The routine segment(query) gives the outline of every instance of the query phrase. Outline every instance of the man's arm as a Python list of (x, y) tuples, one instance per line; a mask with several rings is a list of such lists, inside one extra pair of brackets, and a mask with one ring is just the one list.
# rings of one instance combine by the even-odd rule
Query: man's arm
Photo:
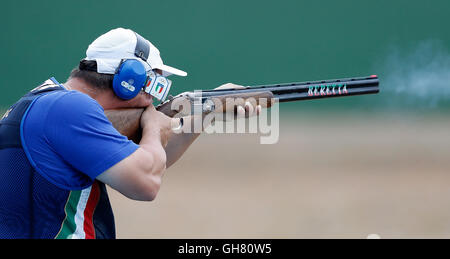
[[(173, 134), (169, 140), (168, 144), (165, 149), (167, 156), (167, 161), (166, 166), (168, 168), (178, 160), (190, 146), (200, 135), (202, 133), (194, 133), (194, 125), (200, 125), (202, 131), (209, 125), (205, 124), (204, 125), (203, 116), (196, 115), (192, 116), (184, 117), (184, 126), (183, 126), (185, 130), (178, 134)], [(257, 115), (260, 113), (261, 109), (260, 105), (255, 106), (255, 103), (246, 102), (244, 107), (240, 106), (237, 107), (237, 117), (247, 117)], [(223, 85), (216, 88), (216, 89), (241, 89), (245, 87), (230, 83), (228, 83)], [(187, 132), (193, 132), (191, 133), (185, 133)]]
[[(177, 134), (172, 134), (165, 149), (166, 153), (166, 168), (168, 168), (177, 161), (200, 135), (202, 133), (194, 133), (193, 126), (196, 122), (203, 126), (202, 116), (189, 116), (184, 118), (184, 128), (192, 129), (188, 131), (183, 131)], [(108, 118), (116, 129), (122, 134), (126, 136), (135, 143), (139, 143), (141, 136), (141, 132), (139, 123), (143, 109), (122, 109), (120, 110), (106, 110), (105, 113)], [(239, 117), (257, 115), (260, 111), (262, 107), (255, 107), (250, 103), (246, 103), (245, 107), (238, 107), (237, 110)], [(243, 88), (243, 86), (227, 83), (215, 89), (238, 89)], [(185, 133), (187, 132), (193, 132), (191, 133)]]
[(186, 129), (191, 129), (187, 131), (185, 130), (181, 132), (176, 134), (172, 134), (165, 149), (167, 156), (166, 167), (168, 168), (181, 158), (181, 157), (191, 145), (200, 135), (202, 133), (194, 133), (193, 126), (196, 119), (198, 123), (202, 123), (201, 116), (189, 116), (184, 118), (183, 128)]
[[(130, 198), (137, 200), (145, 200), (150, 201), (154, 199), (160, 187), (161, 179), (166, 168), (166, 153), (164, 149), (171, 134), (171, 129), (172, 119), (159, 112), (152, 106), (149, 106), (140, 119), (140, 123), (142, 127), (142, 137), (139, 143), (139, 148), (132, 154), (107, 170), (96, 178)], [(116, 123), (116, 125), (132, 125), (128, 123)]]
[[(106, 110), (105, 114), (109, 120), (120, 133), (136, 143), (142, 144), (141, 143), (142, 132), (140, 124), (141, 117), (144, 110), (142, 109), (119, 109), (115, 110)], [(166, 155), (166, 168), (168, 168), (178, 160), (196, 139), (200, 136), (200, 133), (181, 133), (177, 134), (172, 134), (165, 149)], [(186, 117), (184, 125), (186, 128), (193, 124), (193, 117)]]

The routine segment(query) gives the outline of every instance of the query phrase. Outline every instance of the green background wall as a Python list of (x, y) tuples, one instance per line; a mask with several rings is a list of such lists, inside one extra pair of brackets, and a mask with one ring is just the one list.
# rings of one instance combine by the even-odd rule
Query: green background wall
[[(386, 69), (384, 63), (394, 49), (406, 54), (422, 42), (433, 41), (438, 43), (441, 52), (448, 53), (450, 49), (450, 1), (403, 0), (399, 1), (354, 1), (346, 0), (286, 1), (205, 0), (179, 1), (160, 0), (148, 1), (2, 1), (0, 22), (2, 26), (1, 54), (0, 107), (6, 108), (27, 91), (51, 76), (55, 76), (59, 81), (64, 82), (72, 68), (84, 57), (87, 46), (98, 36), (113, 28), (120, 27), (131, 28), (150, 40), (159, 48), (165, 63), (186, 70), (190, 75), (186, 78), (174, 78), (173, 94), (187, 90), (212, 88), (227, 82), (248, 85), (283, 82), (302, 81), (379, 74), (382, 81)], [(337, 108), (371, 110), (378, 109), (382, 100), (402, 97), (388, 94), (389, 84), (381, 85), (383, 93), (379, 95), (321, 101), (314, 101), (285, 106), (306, 109), (332, 109)], [(447, 106), (445, 100), (430, 108), (434, 110)]]

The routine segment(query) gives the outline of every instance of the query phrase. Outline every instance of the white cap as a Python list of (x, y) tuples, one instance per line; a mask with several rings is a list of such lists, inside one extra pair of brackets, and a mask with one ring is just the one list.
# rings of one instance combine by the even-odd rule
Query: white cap
[[(135, 59), (142, 62), (148, 71), (152, 69), (159, 69), (163, 71), (163, 76), (175, 75), (182, 76), (187, 76), (187, 73), (183, 71), (164, 64), (160, 56), (160, 52), (153, 44), (130, 29), (118, 28), (109, 31), (99, 37), (90, 44), (86, 52), (86, 60), (95, 60), (97, 64), (97, 73), (114, 74), (116, 71), (122, 59)], [(139, 56), (135, 54), (139, 45), (145, 45), (142, 47), (146, 50), (144, 55)]]

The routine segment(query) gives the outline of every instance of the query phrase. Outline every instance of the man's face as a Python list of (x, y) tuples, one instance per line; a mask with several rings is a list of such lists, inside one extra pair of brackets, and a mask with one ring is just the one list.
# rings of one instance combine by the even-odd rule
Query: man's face
[[(152, 104), (153, 102), (153, 96), (143, 91), (139, 91), (141, 92), (134, 98), (130, 100), (125, 101), (121, 99), (121, 107), (124, 108), (144, 108)], [(160, 75), (162, 75), (162, 71), (159, 69), (153, 69), (154, 72)]]

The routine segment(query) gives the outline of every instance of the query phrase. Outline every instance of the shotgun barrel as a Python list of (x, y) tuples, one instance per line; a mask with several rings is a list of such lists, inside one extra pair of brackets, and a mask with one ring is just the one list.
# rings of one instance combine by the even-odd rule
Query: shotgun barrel
[(270, 107), (274, 101), (283, 102), (288, 102), (313, 99), (339, 97), (357, 95), (374, 94), (379, 92), (379, 78), (375, 75), (371, 75), (373, 76), (330, 80), (314, 81), (293, 83), (266, 85), (254, 86), (237, 89), (228, 89), (202, 90), (182, 93), (174, 97), (170, 96), (167, 100), (156, 107), (156, 109), (171, 117), (180, 112), (179, 108), (181, 104), (188, 107), (184, 114), (191, 114), (195, 111), (199, 112), (226, 111), (233, 107), (225, 105), (228, 99), (245, 99), (252, 98), (258, 100), (269, 100), (265, 107)]
[(243, 89), (226, 89), (216, 90), (196, 91), (196, 93), (201, 93), (202, 98), (207, 98), (225, 95), (234, 95), (247, 93), (268, 91), (272, 92), (274, 98), (278, 99), (279, 102), (285, 102), (323, 98), (336, 97), (354, 95), (374, 94), (379, 92), (379, 78), (375, 75), (367, 77), (351, 78), (330, 80), (303, 82), (282, 84), (266, 85), (247, 87)]

